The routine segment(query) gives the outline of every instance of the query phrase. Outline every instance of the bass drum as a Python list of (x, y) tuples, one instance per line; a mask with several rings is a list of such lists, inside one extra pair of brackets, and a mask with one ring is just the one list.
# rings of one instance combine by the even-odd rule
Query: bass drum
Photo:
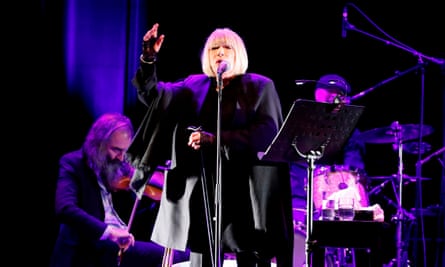
[(348, 166), (336, 165), (331, 166), (324, 166), (318, 167), (314, 170), (313, 193), (314, 209), (317, 210), (321, 208), (323, 198), (328, 199), (334, 194), (345, 189), (348, 194), (352, 194), (359, 204), (358, 208), (369, 206), (369, 199), (366, 188), (367, 186), (366, 177), (363, 171), (357, 170), (351, 170)]

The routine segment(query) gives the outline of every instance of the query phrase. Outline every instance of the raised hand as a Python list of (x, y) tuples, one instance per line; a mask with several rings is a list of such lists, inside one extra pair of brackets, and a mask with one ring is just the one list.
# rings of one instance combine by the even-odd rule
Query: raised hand
[(148, 30), (145, 34), (143, 38), (142, 46), (142, 54), (143, 60), (148, 62), (152, 62), (156, 60), (156, 56), (160, 49), (164, 40), (165, 36), (166, 35), (160, 34), (162, 35), (158, 35), (158, 31), (159, 25), (158, 23), (155, 23), (150, 30)]

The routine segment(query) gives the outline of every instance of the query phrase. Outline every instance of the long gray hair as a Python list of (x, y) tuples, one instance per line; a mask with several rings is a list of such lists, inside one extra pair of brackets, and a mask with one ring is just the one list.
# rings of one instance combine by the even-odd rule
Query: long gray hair
[[(107, 164), (107, 146), (110, 140), (111, 135), (118, 129), (123, 129), (129, 132), (131, 137), (135, 133), (130, 119), (124, 115), (117, 113), (105, 113), (96, 120), (90, 129), (83, 145), (83, 150), (87, 157), (88, 163), (93, 170), (98, 176), (103, 171)], [(127, 169), (126, 168), (119, 170), (123, 172)], [(129, 163), (124, 162), (124, 166)]]

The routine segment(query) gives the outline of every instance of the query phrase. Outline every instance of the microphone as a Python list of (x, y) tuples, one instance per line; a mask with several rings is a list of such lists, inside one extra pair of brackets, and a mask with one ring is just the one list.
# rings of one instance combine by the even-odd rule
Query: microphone
[(343, 10), (342, 17), (343, 15), (342, 24), (342, 37), (343, 39), (347, 37), (346, 36), (348, 28), (348, 13), (347, 6), (345, 6)]
[(217, 74), (220, 75), (230, 69), (229, 65), (227, 61), (221, 61), (219, 65), (217, 70)]

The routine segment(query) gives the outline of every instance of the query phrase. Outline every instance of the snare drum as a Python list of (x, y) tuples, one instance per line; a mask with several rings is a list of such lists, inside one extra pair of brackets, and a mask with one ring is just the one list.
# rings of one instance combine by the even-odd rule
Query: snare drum
[(359, 207), (365, 207), (369, 206), (369, 198), (366, 189), (366, 180), (364, 177), (364, 172), (357, 170), (351, 170), (348, 166), (336, 165), (331, 166), (322, 166), (318, 167), (314, 170), (313, 189), (313, 193), (314, 209), (321, 209), (323, 197), (328, 200), (332, 194), (340, 191), (341, 190), (347, 189), (359, 198), (357, 203), (359, 203)]

